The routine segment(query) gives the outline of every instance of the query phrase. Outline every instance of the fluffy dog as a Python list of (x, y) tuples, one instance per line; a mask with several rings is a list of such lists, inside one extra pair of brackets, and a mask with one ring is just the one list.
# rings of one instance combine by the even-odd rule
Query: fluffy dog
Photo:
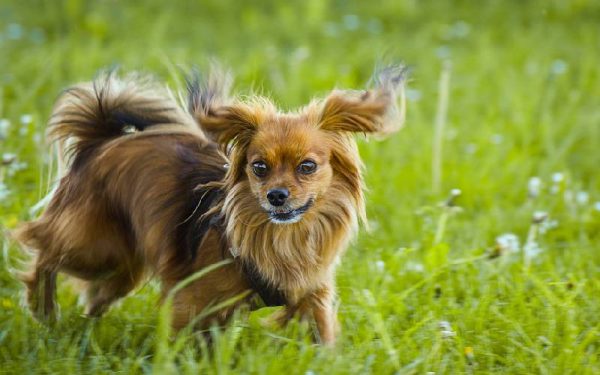
[[(23, 245), (36, 253), (31, 271), (23, 276), (30, 308), (38, 318), (52, 318), (56, 313), (56, 276), (59, 271), (84, 281), (87, 300), (86, 313), (97, 317), (149, 276), (159, 277), (165, 296), (177, 283), (201, 269), (228, 258), (232, 261), (174, 292), (172, 324), (177, 330), (192, 322), (199, 327), (225, 322), (235, 309), (258, 294), (267, 305), (285, 305), (276, 318), (282, 324), (294, 316), (315, 318), (320, 341), (329, 345), (335, 341), (337, 322), (333, 305), (335, 293), (334, 276), (336, 264), (365, 216), (361, 163), (353, 133), (384, 134), (397, 130), (404, 120), (403, 86), (405, 69), (391, 66), (375, 75), (371, 89), (363, 91), (333, 91), (326, 99), (316, 100), (296, 112), (284, 113), (266, 98), (235, 99), (229, 96), (230, 79), (225, 74), (212, 74), (205, 80), (189, 80), (187, 112), (164, 89), (135, 78), (117, 79), (114, 74), (106, 74), (92, 83), (79, 85), (65, 91), (59, 99), (49, 122), (49, 137), (67, 150), (69, 167), (40, 218), (22, 225), (14, 234)], [(195, 316), (220, 303), (224, 306), (198, 320)]]

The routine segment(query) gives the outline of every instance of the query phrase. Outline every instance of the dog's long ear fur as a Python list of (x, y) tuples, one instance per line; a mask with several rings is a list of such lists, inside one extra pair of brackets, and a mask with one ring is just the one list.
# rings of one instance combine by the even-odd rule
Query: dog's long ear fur
[(188, 99), (188, 109), (206, 135), (222, 147), (225, 151), (232, 142), (236, 143), (250, 136), (254, 132), (257, 122), (250, 107), (240, 103), (234, 103), (230, 96), (230, 89), (232, 85), (232, 75), (227, 71), (214, 66), (208, 76), (204, 78), (196, 71), (187, 77)]
[(405, 109), (404, 85), (406, 78), (406, 68), (402, 66), (390, 66), (377, 72), (371, 80), (373, 88), (365, 91), (334, 91), (325, 99), (319, 125), (321, 129), (338, 132), (349, 132), (370, 133), (378, 135), (387, 135), (400, 129), (404, 122)]

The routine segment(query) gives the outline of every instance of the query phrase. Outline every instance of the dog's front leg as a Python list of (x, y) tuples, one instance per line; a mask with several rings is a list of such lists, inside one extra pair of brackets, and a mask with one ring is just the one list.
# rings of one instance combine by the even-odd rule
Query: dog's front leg
[(278, 326), (283, 327), (295, 316), (303, 320), (314, 319), (316, 324), (318, 339), (324, 345), (331, 346), (335, 343), (338, 327), (336, 313), (334, 307), (334, 290), (332, 286), (326, 285), (307, 295), (292, 301), (281, 310), (272, 315), (265, 323), (268, 326), (274, 323)]
[(311, 305), (313, 315), (317, 328), (320, 341), (325, 345), (330, 346), (334, 345), (338, 329), (337, 317), (334, 307), (334, 295), (333, 288), (328, 286), (320, 289), (311, 295), (309, 299), (309, 305)]

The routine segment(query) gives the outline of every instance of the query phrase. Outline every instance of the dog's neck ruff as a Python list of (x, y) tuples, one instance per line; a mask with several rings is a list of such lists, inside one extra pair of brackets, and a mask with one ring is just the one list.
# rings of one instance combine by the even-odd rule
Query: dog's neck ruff
[(251, 264), (255, 272), (269, 285), (287, 296), (316, 289), (324, 281), (331, 276), (333, 263), (339, 253), (346, 245), (357, 227), (356, 203), (343, 191), (337, 192), (328, 201), (316, 202), (313, 208), (307, 211), (299, 222), (287, 225), (281, 225), (270, 222), (268, 215), (257, 206), (256, 198), (248, 194), (249, 188), (245, 182), (237, 183), (226, 195), (223, 206), (224, 228), (230, 246), (243, 264)]

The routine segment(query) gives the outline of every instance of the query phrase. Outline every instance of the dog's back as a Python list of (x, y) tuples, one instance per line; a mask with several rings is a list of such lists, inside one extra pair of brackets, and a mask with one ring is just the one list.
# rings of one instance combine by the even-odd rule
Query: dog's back
[(138, 79), (119, 80), (110, 73), (91, 84), (80, 85), (64, 91), (50, 119), (49, 136), (66, 151), (69, 166), (48, 206), (39, 219), (25, 224), (15, 232), (16, 239), (37, 253), (33, 269), (22, 277), (28, 287), (28, 299), (31, 308), (38, 317), (53, 316), (55, 309), (54, 301), (56, 273), (60, 271), (87, 281), (88, 314), (99, 315), (116, 299), (123, 296), (136, 286), (146, 272), (160, 273), (167, 268), (173, 274), (195, 256), (195, 250), (208, 228), (208, 219), (202, 216), (219, 196), (218, 190), (201, 187), (207, 183), (220, 180), (225, 172), (225, 161), (212, 142), (208, 141), (190, 116), (166, 93)]

